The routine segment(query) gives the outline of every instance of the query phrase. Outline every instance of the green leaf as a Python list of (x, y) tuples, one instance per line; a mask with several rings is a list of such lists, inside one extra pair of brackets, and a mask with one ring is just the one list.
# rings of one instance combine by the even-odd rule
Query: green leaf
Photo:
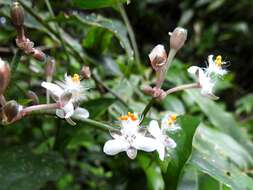
[(178, 120), (179, 125), (183, 128), (178, 132), (173, 135), (169, 135), (177, 142), (177, 147), (172, 151), (170, 159), (162, 163), (163, 173), (164, 171), (163, 175), (165, 182), (165, 188), (166, 188), (170, 190), (176, 190), (177, 188), (181, 173), (192, 152), (192, 141), (196, 130), (199, 123), (199, 119), (195, 117), (185, 116), (181, 116)]
[(61, 157), (57, 154), (53, 152), (46, 154), (40, 155), (36, 155), (31, 152), (28, 148), (22, 147), (1, 147), (0, 156), (0, 178), (1, 190), (35, 190), (39, 189), (48, 181), (54, 181), (58, 179), (62, 174), (64, 170), (63, 165), (63, 161)]
[(150, 159), (151, 158), (145, 155), (141, 154), (137, 156), (137, 158), (140, 165), (145, 173), (147, 180), (147, 185), (149, 190), (159, 190), (164, 189), (164, 183), (162, 180), (161, 170), (160, 169), (158, 165)]
[(83, 104), (83, 107), (87, 109), (88, 110), (90, 114), (90, 118), (95, 118), (100, 116), (107, 110), (109, 106), (115, 102), (115, 99), (113, 98), (96, 98), (98, 99), (93, 99), (88, 101)]
[(238, 125), (233, 115), (225, 111), (213, 101), (207, 98), (202, 96), (198, 91), (199, 90), (187, 90), (187, 94), (194, 99), (196, 103), (200, 106), (201, 109), (206, 115), (214, 126), (224, 132), (230, 135), (249, 151), (252, 157), (253, 155), (253, 146), (252, 142), (250, 142), (249, 138), (246, 134), (241, 132), (239, 128), (237, 127)]
[(180, 101), (177, 97), (173, 95), (168, 95), (170, 96), (167, 96), (164, 100), (162, 104), (165, 110), (166, 109), (168, 111), (172, 111), (178, 113), (178, 114), (182, 114), (185, 113), (185, 109), (183, 104), (182, 101)]
[(198, 130), (194, 143), (194, 149), (190, 163), (196, 167), (203, 172), (208, 174), (222, 183), (234, 190), (251, 190), (253, 186), (253, 180), (245, 174), (246, 166), (249, 161), (249, 154), (237, 143), (230, 137), (228, 135), (220, 133), (217, 131), (201, 126)]
[(73, 2), (73, 6), (80, 8), (87, 9), (93, 9), (109, 7), (117, 5), (119, 3), (123, 3), (128, 1), (126, 0), (74, 0)]
[(133, 51), (130, 44), (129, 40), (127, 36), (127, 30), (125, 26), (119, 21), (118, 20), (110, 19), (104, 17), (100, 15), (90, 14), (92, 15), (83, 15), (73, 14), (72, 18), (77, 19), (81, 24), (99, 27), (108, 30), (114, 34), (118, 39), (119, 40), (121, 45), (126, 51), (129, 58), (130, 59), (132, 60), (133, 58)]

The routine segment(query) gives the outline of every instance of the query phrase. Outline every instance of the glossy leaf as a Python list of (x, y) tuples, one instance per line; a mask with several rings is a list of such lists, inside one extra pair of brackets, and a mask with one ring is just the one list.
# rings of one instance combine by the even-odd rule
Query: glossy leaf
[(126, 0), (74, 0), (73, 3), (74, 6), (79, 8), (86, 9), (91, 9), (102, 8), (114, 6), (118, 4), (119, 3), (123, 3), (128, 1)]
[(178, 120), (179, 125), (183, 128), (178, 132), (173, 135), (169, 135), (177, 142), (177, 147), (170, 153), (171, 157), (167, 160), (162, 163), (163, 172), (163, 176), (165, 181), (165, 188), (169, 190), (176, 190), (178, 186), (178, 183), (179, 179), (184, 167), (190, 156), (192, 151), (192, 141), (196, 130), (199, 123), (199, 119), (194, 117), (186, 116), (181, 116)]
[(54, 181), (58, 179), (62, 175), (63, 171), (63, 161), (61, 157), (56, 153), (52, 153), (41, 155), (36, 155), (31, 152), (28, 148), (22, 147), (1, 147), (0, 156), (0, 178), (1, 190), (35, 190), (39, 189), (48, 181)]

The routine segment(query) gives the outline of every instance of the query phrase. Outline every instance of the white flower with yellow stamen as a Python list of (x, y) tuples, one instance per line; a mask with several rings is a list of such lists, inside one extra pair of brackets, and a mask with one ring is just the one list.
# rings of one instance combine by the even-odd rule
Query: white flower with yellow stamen
[(209, 74), (210, 73), (205, 72), (202, 68), (195, 66), (191, 66), (188, 70), (189, 73), (195, 75), (197, 78), (199, 85), (200, 83), (201, 90), (201, 94), (210, 98), (216, 100), (219, 98), (213, 94), (213, 90), (215, 83), (215, 82), (211, 77)]
[(111, 132), (111, 136), (115, 139), (111, 140), (108, 140), (105, 144), (103, 148), (104, 153), (110, 155), (115, 155), (121, 152), (125, 151), (130, 159), (134, 159), (137, 155), (137, 150), (142, 150), (147, 152), (151, 152), (157, 149), (156, 140), (152, 138), (148, 137), (146, 137), (144, 133), (141, 130), (140, 125), (139, 127), (140, 121), (137, 115), (129, 112), (127, 115), (124, 115), (120, 117), (121, 124), (120, 122), (121, 128), (119, 132), (120, 133)]
[(163, 118), (161, 122), (162, 130), (167, 131), (175, 131), (181, 129), (181, 128), (177, 122), (177, 117), (178, 115), (174, 113), (168, 113), (170, 114), (166, 114)]
[(74, 115), (83, 118), (88, 118), (89, 116), (89, 112), (85, 109), (77, 106), (81, 101), (85, 99), (85, 92), (87, 89), (81, 84), (79, 75), (74, 73), (73, 77), (69, 76), (65, 73), (65, 80), (63, 81), (56, 81), (55, 83), (43, 82), (42, 82), (41, 86), (47, 89), (51, 94), (53, 99), (57, 102), (59, 102), (61, 108), (56, 110), (56, 115), (61, 118), (65, 118), (70, 124), (74, 124), (74, 122), (69, 118)]
[(222, 76), (226, 74), (227, 72), (226, 70), (222, 68), (222, 65), (226, 64), (226, 62), (222, 61), (222, 56), (220, 55), (216, 56), (215, 61), (213, 58), (214, 56), (213, 55), (209, 55), (208, 58), (208, 66), (206, 70), (208, 74), (212, 74), (212, 73)]
[(149, 133), (155, 138), (156, 142), (156, 149), (159, 155), (159, 157), (163, 162), (165, 155), (166, 157), (166, 150), (170, 148), (175, 148), (176, 146), (176, 144), (174, 140), (169, 137), (166, 133), (167, 129), (166, 131), (163, 127), (161, 128), (160, 129), (158, 122), (154, 120), (152, 120), (149, 125), (148, 128)]

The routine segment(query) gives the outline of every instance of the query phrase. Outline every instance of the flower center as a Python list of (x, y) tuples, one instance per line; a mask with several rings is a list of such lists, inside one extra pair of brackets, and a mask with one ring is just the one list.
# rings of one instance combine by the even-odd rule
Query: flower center
[(72, 77), (72, 81), (75, 83), (79, 84), (80, 82), (80, 76), (78, 74), (74, 74)]
[(119, 120), (124, 121), (126, 121), (130, 119), (130, 120), (135, 121), (138, 119), (137, 115), (130, 112), (129, 111), (127, 115), (123, 115), (119, 117)]
[(216, 56), (215, 60), (215, 64), (217, 67), (221, 67), (222, 63), (222, 57), (223, 56), (219, 55), (217, 56)]
[(177, 116), (176, 114), (171, 114), (168, 118), (167, 122), (169, 126), (171, 126), (176, 122)]

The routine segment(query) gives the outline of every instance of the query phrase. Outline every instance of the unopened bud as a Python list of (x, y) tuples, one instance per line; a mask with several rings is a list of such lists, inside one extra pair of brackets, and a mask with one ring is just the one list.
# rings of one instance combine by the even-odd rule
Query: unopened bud
[(39, 104), (39, 99), (36, 93), (32, 91), (28, 91), (27, 94), (28, 98), (32, 100), (32, 104), (35, 105)]
[(39, 61), (44, 61), (46, 57), (46, 55), (40, 50), (33, 48), (32, 56)]
[(145, 94), (153, 96), (154, 92), (153, 88), (150, 86), (144, 86), (143, 91)]
[(81, 76), (85, 79), (89, 79), (91, 75), (90, 68), (87, 66), (83, 66), (81, 70)]
[(9, 123), (15, 119), (18, 115), (21, 110), (22, 110), (22, 106), (19, 105), (16, 101), (12, 100), (12, 101), (7, 102), (3, 108), (4, 120), (4, 122)]
[(9, 83), (10, 75), (10, 68), (8, 64), (6, 63), (0, 58), (0, 94), (3, 94)]
[(18, 2), (14, 2), (11, 8), (11, 17), (13, 24), (17, 27), (22, 27), (24, 23), (24, 11), (22, 7)]
[(45, 66), (45, 72), (47, 76), (53, 76), (53, 75), (55, 71), (55, 60), (52, 58), (48, 58), (47, 62)]
[(155, 46), (152, 50), (149, 55), (149, 57), (151, 64), (152, 68), (156, 71), (163, 67), (166, 63), (167, 58), (167, 54), (165, 49), (164, 46), (159, 44), (160, 45)]
[(176, 27), (172, 33), (170, 33), (170, 47), (171, 49), (175, 49), (177, 52), (180, 48), (181, 49), (185, 42), (187, 38), (187, 30), (181, 27), (177, 27), (177, 29)]

